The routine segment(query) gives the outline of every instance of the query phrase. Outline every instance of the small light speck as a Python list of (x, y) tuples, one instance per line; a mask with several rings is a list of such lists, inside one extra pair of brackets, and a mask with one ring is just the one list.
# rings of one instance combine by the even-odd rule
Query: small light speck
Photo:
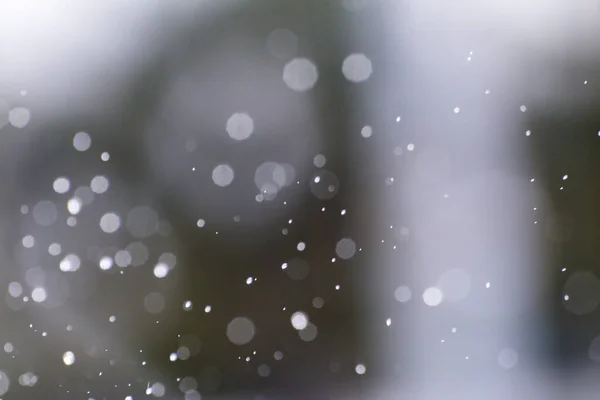
[(564, 295), (564, 300), (567, 301), (569, 300), (569, 295)]
[(346, 210), (345, 209), (341, 211), (341, 215), (345, 215), (346, 214)]
[(531, 135), (531, 131), (529, 130), (528, 129), (525, 133), (526, 136), (530, 136)]
[(106, 162), (110, 160), (110, 154), (107, 152), (103, 152), (102, 154), (101, 152), (101, 157), (100, 157), (102, 161)]
[(488, 89), (489, 90), (485, 90), (485, 93), (484, 91), (485, 95), (486, 95), (490, 94), (490, 90)]
[(401, 117), (399, 116), (396, 117), (396, 122), (400, 122), (401, 121)]
[(212, 309), (213, 308), (209, 305), (207, 305), (204, 310), (206, 314), (207, 313), (210, 313)]
[(253, 277), (248, 277), (246, 280), (246, 284), (248, 285), (252, 284), (254, 280)]
[(304, 251), (306, 248), (306, 244), (303, 242), (299, 242), (297, 246), (297, 250), (300, 251)]
[(415, 147), (415, 145), (411, 143), (407, 145), (407, 150), (409, 151), (413, 151)]
[(388, 327), (391, 326), (392, 320), (389, 318), (386, 319), (386, 324)]
[(490, 282), (486, 282), (485, 286), (486, 288), (490, 288), (491, 284)]
[(568, 175), (564, 175), (562, 178), (563, 180), (567, 180), (568, 179)]
[(460, 111), (460, 107), (455, 107), (453, 111), (454, 111), (455, 114), (458, 114)]
[(525, 105), (521, 105), (520, 107), (520, 111), (523, 112), (525, 112), (527, 109)]
[(335, 288), (335, 290), (339, 290), (340, 289), (340, 285), (336, 285)]

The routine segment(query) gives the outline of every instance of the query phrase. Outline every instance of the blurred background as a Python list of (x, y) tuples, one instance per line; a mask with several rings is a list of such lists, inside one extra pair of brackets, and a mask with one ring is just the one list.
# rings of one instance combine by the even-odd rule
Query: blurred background
[(0, 396), (5, 399), (298, 399), (594, 398), (600, 378), (600, 279), (600, 113), (600, 7), (596, 1), (348, 0), (49, 1), (5, 0), (0, 3), (0, 231), (0, 281), (5, 294), (0, 306)]

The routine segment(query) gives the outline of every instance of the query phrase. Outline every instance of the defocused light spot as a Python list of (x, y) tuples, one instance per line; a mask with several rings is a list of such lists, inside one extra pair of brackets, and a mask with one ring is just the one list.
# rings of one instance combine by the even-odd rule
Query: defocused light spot
[(174, 268), (176, 266), (177, 260), (176, 256), (172, 253), (167, 252), (163, 253), (159, 256), (158, 262), (161, 263), (165, 264), (169, 269), (170, 270)]
[(49, 254), (53, 256), (56, 256), (60, 254), (62, 249), (61, 250), (61, 245), (57, 243), (53, 243), (49, 245), (48, 250)]
[(249, 319), (245, 317), (236, 317), (230, 322), (227, 327), (226, 334), (229, 340), (234, 344), (239, 345), (243, 345), (249, 343), (253, 338), (255, 334), (255, 330), (254, 323)]
[(180, 346), (177, 351), (177, 357), (182, 360), (186, 360), (190, 358), (191, 354), (190, 350), (186, 347), (184, 346)]
[(306, 244), (303, 242), (299, 242), (297, 245), (297, 250), (300, 251), (304, 251), (306, 247)]
[(212, 172), (212, 179), (215, 184), (221, 187), (227, 186), (231, 184), (234, 178), (234, 171), (228, 164), (222, 164), (215, 167)]
[(34, 301), (39, 303), (45, 301), (47, 297), (47, 294), (45, 289), (41, 287), (36, 287), (38, 288), (33, 289), (31, 296)]
[(288, 87), (295, 91), (302, 92), (309, 90), (316, 84), (318, 77), (318, 71), (315, 65), (309, 60), (305, 58), (295, 58), (286, 64), (283, 70), (283, 79)]
[(35, 242), (35, 240), (33, 236), (31, 235), (26, 235), (26, 236), (22, 238), (22, 243), (23, 247), (28, 248), (30, 248), (34, 246)]
[(207, 313), (210, 313), (212, 308), (210, 305), (207, 305), (204, 310), (206, 314)]
[(269, 366), (265, 364), (263, 364), (258, 367), (258, 372), (259, 376), (264, 377), (268, 377), (270, 374), (271, 370)]
[(110, 154), (107, 152), (103, 152), (101, 155), (101, 160), (105, 162), (109, 161), (110, 159)]
[(160, 397), (164, 396), (165, 392), (165, 387), (162, 383), (158, 382), (156, 382), (152, 384), (151, 389), (151, 394), (156, 397)]
[(150, 313), (155, 314), (160, 313), (165, 307), (165, 300), (162, 294), (155, 292), (146, 295), (144, 299), (144, 306), (146, 310)]
[(370, 60), (363, 54), (358, 53), (354, 53), (345, 58), (342, 65), (342, 72), (346, 79), (352, 82), (357, 83), (366, 81), (372, 73), (372, 65)]
[(248, 114), (244, 113), (235, 113), (226, 121), (226, 130), (228, 134), (232, 139), (240, 141), (246, 139), (250, 137), (254, 130), (254, 123), (252, 118)]
[(362, 375), (366, 373), (366, 367), (362, 364), (357, 364), (355, 368), (355, 372), (360, 375)]
[(95, 194), (92, 190), (92, 189), (86, 186), (81, 186), (76, 189), (74, 193), (74, 197), (79, 198), (83, 206), (91, 204), (94, 200)]
[(437, 286), (441, 291), (443, 293), (444, 299), (451, 301), (458, 301), (465, 298), (469, 294), (471, 286), (471, 279), (467, 270), (456, 268), (444, 272), (439, 278)]
[(111, 257), (105, 256), (100, 259), (99, 264), (100, 269), (105, 270), (109, 270), (113, 265), (113, 261)]
[(312, 194), (320, 200), (328, 200), (333, 198), (338, 193), (339, 187), (339, 181), (335, 174), (329, 171), (325, 170), (320, 170), (315, 176), (320, 178), (318, 183), (314, 182), (314, 178), (310, 182), (310, 187)]
[(191, 391), (197, 389), (198, 385), (196, 379), (190, 376), (184, 378), (180, 381), (179, 388), (183, 393), (186, 393)]
[(117, 266), (124, 268), (130, 265), (131, 265), (132, 258), (130, 253), (126, 250), (118, 250), (115, 255), (114, 260)]
[(301, 330), (306, 328), (308, 324), (308, 318), (306, 314), (303, 312), (299, 311), (294, 313), (291, 317), (291, 322), (293, 327), (298, 330)]
[(120, 227), (121, 222), (119, 217), (116, 213), (110, 212), (103, 215), (100, 220), (100, 226), (102, 230), (106, 233), (113, 233), (117, 231)]
[(84, 132), (79, 132), (74, 135), (73, 141), (73, 145), (76, 150), (81, 152), (85, 151), (89, 149), (91, 145), (91, 138), (88, 133)]
[(31, 117), (31, 112), (26, 108), (22, 107), (18, 107), (13, 109), (9, 113), (9, 121), (11, 125), (19, 129), (23, 128), (29, 124)]
[(295, 34), (291, 31), (287, 29), (276, 29), (267, 36), (266, 45), (267, 51), (274, 57), (280, 60), (285, 61), (295, 56), (297, 52), (297, 39)]
[(407, 146), (407, 150), (409, 151), (413, 151), (415, 147), (415, 145), (411, 143), (410, 142)]
[(159, 223), (159, 217), (156, 211), (147, 206), (136, 206), (128, 212), (126, 219), (126, 228), (133, 237), (138, 238), (146, 238), (151, 236), (157, 231)]
[(20, 283), (16, 282), (11, 282), (9, 285), (8, 290), (10, 295), (15, 298), (20, 297), (23, 291), (22, 286)]
[(109, 317), (109, 322), (114, 323), (116, 321), (116, 317), (114, 315)]
[(460, 112), (460, 108), (459, 107), (455, 107), (453, 111), (454, 111), (455, 114), (458, 114)]
[(63, 258), (60, 263), (59, 267), (61, 271), (66, 272), (73, 272), (78, 270), (80, 266), (80, 259), (77, 255), (73, 254), (69, 254)]
[(70, 186), (70, 182), (68, 178), (64, 177), (59, 177), (58, 179), (57, 177), (53, 183), (53, 189), (56, 193), (63, 194), (69, 191)]
[(443, 297), (442, 293), (439, 288), (434, 287), (430, 287), (425, 290), (423, 294), (423, 299), (426, 305), (433, 307), (439, 305), (442, 301)]
[(6, 342), (4, 346), (4, 350), (6, 353), (10, 353), (13, 352), (14, 348), (13, 344), (9, 342)]
[(525, 132), (526, 136), (530, 136), (531, 135), (531, 131), (529, 130), (528, 130)]
[(10, 386), (10, 381), (8, 377), (4, 372), (0, 370), (0, 396), (1, 396), (5, 395), (8, 391)]
[(193, 306), (193, 305), (192, 301), (188, 300), (189, 301), (185, 301), (183, 307), (185, 311), (189, 311), (192, 310)]
[(34, 221), (38, 224), (44, 226), (49, 226), (53, 224), (56, 220), (57, 216), (57, 207), (53, 202), (44, 200), (39, 202), (33, 207), (32, 214)]
[(318, 168), (320, 168), (324, 167), (326, 163), (326, 159), (324, 155), (320, 154), (319, 154), (315, 156), (313, 160), (314, 165)]
[(82, 204), (81, 200), (79, 198), (75, 197), (70, 199), (69, 199), (67, 203), (67, 208), (70, 214), (76, 215), (80, 212)]
[(148, 248), (141, 242), (132, 242), (127, 246), (126, 250), (129, 254), (131, 259), (130, 264), (134, 266), (140, 266), (146, 263), (148, 259), (149, 255)]
[(569, 301), (564, 302), (563, 305), (567, 311), (577, 315), (582, 315), (589, 314), (595, 311), (600, 303), (600, 281), (592, 271), (577, 271), (570, 275), (565, 284), (563, 289), (563, 293), (570, 293)]
[(162, 278), (166, 277), (169, 271), (169, 269), (167, 265), (163, 263), (160, 263), (155, 266), (153, 271), (156, 278)]
[(300, 258), (294, 258), (285, 263), (284, 262), (285, 267), (286, 273), (291, 280), (298, 281), (305, 279), (308, 275), (310, 271), (310, 267), (308, 263), (304, 260)]
[(171, 353), (169, 356), (169, 360), (173, 362), (177, 360), (178, 358), (177, 353)]
[(526, 107), (525, 105), (521, 105), (520, 107), (520, 111), (523, 112), (525, 112), (527, 108)]
[(372, 136), (372, 130), (371, 126), (364, 126), (361, 130), (361, 136), (365, 137), (363, 138), (368, 138)]
[(514, 350), (510, 348), (502, 349), (498, 355), (498, 363), (502, 368), (506, 369), (510, 369), (516, 366), (518, 362), (518, 353)]
[(348, 238), (344, 238), (339, 241), (336, 245), (335, 251), (339, 258), (346, 260), (351, 258), (355, 255), (356, 251), (356, 244), (352, 239)]
[(313, 307), (319, 309), (323, 307), (324, 305), (324, 300), (320, 297), (315, 297), (314, 299), (313, 297), (312, 303)]
[(280, 360), (283, 358), (283, 353), (280, 351), (275, 351), (274, 354), (274, 359), (279, 361)]
[(201, 396), (199, 392), (195, 390), (191, 390), (184, 393), (184, 400), (201, 400)]
[(106, 192), (108, 190), (109, 186), (109, 180), (104, 176), (98, 175), (100, 176), (96, 176), (91, 180), (90, 187), (93, 192), (97, 194), (101, 194)]
[(311, 323), (308, 323), (306, 327), (298, 332), (300, 337), (302, 341), (308, 342), (312, 341), (317, 338), (318, 330), (317, 326)]
[(600, 363), (600, 336), (596, 336), (591, 342), (588, 349), (588, 353), (589, 357), (593, 362)]

